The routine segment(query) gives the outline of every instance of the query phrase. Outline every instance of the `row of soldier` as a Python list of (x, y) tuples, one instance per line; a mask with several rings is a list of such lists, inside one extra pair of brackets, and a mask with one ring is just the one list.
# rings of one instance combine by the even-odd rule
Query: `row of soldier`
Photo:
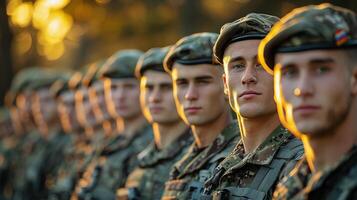
[(56, 72), (34, 67), (23, 70), (16, 75), (7, 99), (7, 108), (2, 111), (0, 153), (0, 199), (165, 199), (255, 199), (357, 199), (357, 107), (357, 16), (353, 11), (327, 4), (297, 8), (281, 19), (270, 15), (253, 13), (223, 26), (220, 33), (198, 33), (184, 37), (171, 46), (151, 49), (144, 53), (138, 50), (121, 50), (108, 58), (87, 66), (74, 73)]

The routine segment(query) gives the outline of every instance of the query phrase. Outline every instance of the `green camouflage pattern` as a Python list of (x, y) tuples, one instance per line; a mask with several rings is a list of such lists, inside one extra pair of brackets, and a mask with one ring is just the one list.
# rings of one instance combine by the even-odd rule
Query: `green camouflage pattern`
[(181, 39), (174, 45), (170, 49), (165, 58), (164, 63), (164, 67), (166, 72), (170, 73), (172, 69), (174, 62), (177, 62), (181, 64), (193, 65), (196, 64), (215, 64), (213, 57), (213, 51), (212, 53), (213, 46), (218, 36), (219, 35), (215, 33), (211, 33), (206, 32), (202, 33), (198, 33), (187, 36)]
[[(238, 194), (249, 190), (250, 198), (259, 199), (271, 199), (274, 190), (278, 181), (292, 170), (298, 160), (302, 157), (304, 153), (302, 143), (298, 140), (282, 126), (278, 126), (258, 148), (249, 154), (246, 154), (244, 148), (242, 139), (241, 139), (234, 149), (217, 167), (214, 174), (205, 184), (205, 193), (215, 196), (220, 192), (231, 188), (231, 190), (236, 190), (236, 194), (227, 194), (225, 195), (235, 196), (245, 196), (242, 194)], [(277, 159), (277, 155), (281, 154), (281, 151), (295, 152), (284, 163), (283, 167), (280, 169), (278, 177), (276, 175), (277, 180), (273, 177), (274, 180), (270, 180), (273, 184), (267, 188), (266, 192), (259, 190), (253, 186), (256, 176), (258, 176), (259, 172), (263, 167), (268, 166)], [(287, 145), (295, 139), (295, 144), (287, 149), (282, 149), (283, 145)], [(238, 190), (238, 188), (245, 188), (245, 190)], [(253, 197), (254, 193), (260, 194)]]
[(136, 77), (139, 78), (143, 75), (145, 71), (149, 70), (153, 70), (163, 72), (165, 72), (163, 65), (164, 59), (170, 48), (171, 47), (164, 47), (162, 48), (152, 48), (150, 49), (142, 55), (137, 63), (136, 67), (135, 72)]
[(141, 51), (137, 50), (120, 50), (110, 57), (107, 60), (104, 64), (103, 68), (100, 70), (99, 75), (102, 78), (118, 78), (116, 79), (125, 78), (135, 78), (135, 68), (138, 61), (140, 57), (143, 53)]
[(295, 200), (321, 199), (332, 200), (351, 200), (357, 198), (357, 148), (355, 145), (350, 152), (342, 158), (338, 165), (332, 166), (320, 173), (312, 174), (305, 158), (301, 160), (290, 174), (281, 181), (274, 192), (274, 199), (279, 200), (284, 200), (288, 199)]
[(274, 58), (275, 53), (280, 52), (294, 52), (317, 49), (321, 49), (344, 48), (350, 46), (357, 46), (357, 16), (353, 11), (326, 3), (323, 4), (307, 6), (295, 9), (284, 17), (275, 25), (267, 36), (262, 42), (259, 48), (259, 58), (267, 71), (271, 73), (275, 63)]
[(192, 144), (186, 155), (179, 161), (175, 164), (171, 172), (169, 180), (165, 184), (165, 190), (162, 198), (163, 200), (174, 199), (198, 199), (199, 195), (202, 191), (204, 182), (212, 175), (214, 169), (233, 149), (239, 138), (239, 131), (237, 123), (232, 123), (223, 130), (212, 143), (212, 144), (204, 148), (199, 149), (195, 143)]
[(119, 199), (124, 198), (121, 196), (133, 196), (130, 193), (136, 192), (135, 196), (139, 199), (145, 199), (149, 200), (154, 199), (161, 199), (164, 189), (166, 180), (168, 180), (171, 167), (187, 152), (189, 146), (193, 143), (193, 139), (191, 133), (188, 130), (171, 144), (166, 149), (158, 150), (154, 142), (147, 148), (138, 155), (139, 162), (139, 166), (130, 174), (127, 180), (125, 185), (125, 189), (119, 190)]
[(80, 182), (84, 182), (88, 184), (80, 187), (76, 195), (79, 199), (101, 199), (110, 200), (116, 198), (116, 190), (124, 186), (127, 177), (138, 165), (137, 155), (153, 140), (153, 134), (151, 126), (147, 125), (136, 134), (130, 137), (125, 137), (124, 135), (120, 135), (112, 140), (103, 150), (97, 159), (93, 160), (97, 164), (91, 164), (94, 168), (89, 176), (84, 176)]
[(268, 34), (272, 27), (279, 19), (278, 17), (266, 14), (256, 13), (250, 13), (244, 17), (229, 23), (224, 24), (221, 29), (219, 36), (213, 48), (214, 55), (217, 61), (222, 65), (223, 63), (223, 56), (226, 48), (232, 43), (239, 41), (253, 39), (262, 39)]

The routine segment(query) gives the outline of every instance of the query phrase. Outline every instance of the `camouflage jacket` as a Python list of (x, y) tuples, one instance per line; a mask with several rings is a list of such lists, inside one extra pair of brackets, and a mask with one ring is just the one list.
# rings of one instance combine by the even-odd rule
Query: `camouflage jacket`
[[(189, 145), (193, 143), (193, 139), (191, 134), (188, 129), (187, 131), (166, 148), (161, 150), (157, 149), (157, 148), (154, 142), (151, 145), (138, 155), (139, 162), (139, 166), (130, 174), (127, 180), (125, 189), (121, 189), (118, 193), (119, 199), (131, 199), (135, 198), (140, 199), (145, 199), (149, 200), (154, 199), (160, 199), (163, 193), (164, 187), (166, 180), (168, 180), (170, 171), (172, 166), (187, 152)], [(125, 198), (122, 197), (124, 194)]]
[(282, 126), (278, 126), (256, 150), (248, 154), (245, 154), (242, 139), (228, 157), (220, 163), (220, 165), (214, 170), (214, 174), (205, 184), (205, 191), (201, 198), (202, 199), (238, 199), (245, 198), (257, 200), (270, 199), (278, 181), (285, 175), (289, 173), (291, 169), (295, 166), (297, 161), (303, 156), (303, 147), (301, 141), (297, 139), (284, 128)]
[(345, 156), (341, 160), (337, 165), (328, 169), (321, 173), (312, 174), (308, 165), (306, 159), (301, 160), (290, 174), (290, 176), (284, 178), (282, 182), (277, 187), (274, 193), (274, 199), (281, 200), (289, 199), (294, 200), (306, 200), (308, 199), (313, 200), (317, 199), (332, 200), (352, 200), (357, 199), (357, 146), (354, 146), (350, 152)]
[(165, 184), (165, 190), (162, 199), (197, 199), (199, 194), (202, 192), (204, 183), (212, 174), (213, 170), (233, 149), (239, 138), (239, 131), (237, 123), (232, 123), (223, 130), (217, 137), (212, 144), (204, 148), (199, 149), (195, 143), (190, 148), (185, 156), (175, 164), (170, 174), (170, 179)]
[(84, 174), (91, 177), (89, 181), (82, 187), (77, 193), (77, 197), (80, 199), (103, 199), (108, 200), (115, 199), (117, 189), (123, 186), (127, 177), (138, 165), (137, 155), (153, 140), (153, 134), (151, 126), (147, 125), (131, 137), (127, 137), (120, 135), (114, 139), (105, 147), (96, 161), (97, 163), (91, 174)]
[[(73, 191), (75, 185), (81, 176), (84, 170), (93, 157), (93, 149), (91, 144), (88, 139), (83, 133), (79, 134), (76, 134), (69, 134), (68, 140), (64, 140), (62, 144), (57, 144), (53, 149), (57, 149), (61, 146), (63, 150), (57, 151), (57, 155), (54, 159), (58, 158), (59, 160), (54, 161), (54, 163), (61, 161), (58, 166), (54, 167), (53, 172), (48, 175), (46, 180), (48, 189), (48, 199), (68, 199)], [(55, 150), (52, 154), (53, 157), (56, 152)]]

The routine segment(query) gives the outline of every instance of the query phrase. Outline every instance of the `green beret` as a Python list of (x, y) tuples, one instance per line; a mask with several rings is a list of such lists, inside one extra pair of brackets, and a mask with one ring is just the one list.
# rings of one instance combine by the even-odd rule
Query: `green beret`
[(163, 72), (165, 72), (163, 64), (164, 59), (170, 48), (171, 47), (165, 47), (161, 48), (152, 48), (150, 49), (142, 55), (137, 63), (135, 71), (136, 77), (139, 78), (143, 75), (145, 71), (149, 70), (153, 70)]
[(103, 66), (104, 62), (104, 60), (101, 60), (94, 63), (90, 64), (86, 73), (83, 77), (82, 80), (82, 84), (87, 87), (91, 86), (92, 83), (100, 79), (99, 75), (100, 70)]
[(43, 69), (39, 67), (31, 67), (20, 70), (18, 73), (17, 73), (12, 81), (10, 89), (11, 92), (14, 96), (15, 97), (24, 90), (27, 88), (30, 83), (34, 78), (32, 77), (37, 77), (37, 75), (41, 73), (44, 69)]
[(172, 67), (175, 62), (182, 64), (188, 65), (205, 64), (216, 64), (213, 55), (212, 49), (215, 42), (219, 34), (213, 33), (208, 33), (198, 33), (185, 37), (181, 39), (174, 45), (170, 49), (166, 56), (164, 62), (164, 67), (166, 72), (171, 73)]
[(266, 14), (255, 13), (251, 13), (243, 17), (230, 23), (228, 23), (222, 26), (219, 36), (215, 44), (213, 49), (214, 55), (217, 61), (221, 64), (223, 64), (223, 56), (226, 48), (232, 43), (245, 40), (262, 39), (268, 34), (272, 27), (279, 19), (278, 17)]
[(114, 78), (118, 79), (123, 78), (135, 78), (135, 68), (140, 56), (144, 53), (138, 50), (121, 50), (116, 53), (110, 57), (108, 59), (104, 64), (102, 68), (99, 73), (101, 78)]
[(272, 30), (262, 42), (259, 47), (259, 58), (263, 66), (269, 73), (273, 74), (273, 68), (275, 64), (274, 57), (275, 53), (280, 52), (296, 52), (309, 50), (326, 49), (331, 49), (351, 47), (357, 47), (357, 14), (350, 10), (324, 3), (325, 4), (307, 6), (295, 9), (284, 17), (272, 29)]
[(33, 77), (31, 77), (31, 79), (29, 83), (26, 88), (28, 90), (35, 91), (33, 90), (38, 90), (44, 88), (50, 88), (51, 85), (56, 81), (62, 79), (66, 76), (63, 72), (56, 72), (51, 70), (45, 70)]

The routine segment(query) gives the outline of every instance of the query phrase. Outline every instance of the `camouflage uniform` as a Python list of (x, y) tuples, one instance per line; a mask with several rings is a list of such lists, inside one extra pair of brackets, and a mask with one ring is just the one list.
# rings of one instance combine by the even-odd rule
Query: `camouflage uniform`
[[(214, 169), (233, 149), (239, 138), (239, 131), (237, 123), (231, 123), (224, 128), (218, 135), (212, 143), (205, 147), (199, 148), (196, 143), (193, 143), (189, 149), (187, 154), (179, 161), (175, 164), (170, 174), (170, 178), (165, 185), (165, 190), (162, 199), (198, 199), (199, 195), (202, 191), (204, 182), (211, 176)], [(217, 38), (218, 34), (212, 33), (198, 33), (183, 38), (176, 43), (165, 57), (164, 64), (165, 71), (171, 74), (174, 63), (177, 63), (193, 67), (198, 64), (206, 64), (215, 65), (218, 63), (214, 62), (212, 48)]]
[[(293, 168), (297, 160), (303, 155), (303, 148), (302, 143), (291, 135), (287, 130), (279, 125), (254, 152), (247, 154), (245, 152), (242, 139), (237, 145), (233, 151), (215, 168), (213, 174), (205, 184), (205, 189), (201, 199), (239, 199), (243, 198), (254, 199), (270, 199), (278, 181)], [(263, 14), (252, 13), (244, 17), (233, 22), (224, 25), (213, 49), (217, 61), (223, 64), (223, 57), (225, 49), (231, 44), (237, 42), (245, 40), (258, 40), (264, 38), (278, 18), (274, 16)]]
[(171, 171), (169, 181), (166, 182), (165, 189), (162, 199), (198, 199), (200, 193), (203, 189), (203, 185), (207, 178), (213, 175), (213, 171), (222, 160), (233, 150), (234, 146), (238, 141), (239, 137), (239, 132), (237, 123), (232, 123), (222, 131), (220, 135), (214, 140), (212, 144), (204, 148), (198, 148), (196, 144), (192, 144), (188, 151), (181, 160), (176, 163)]
[(239, 199), (243, 197), (257, 200), (262, 199), (271, 199), (272, 195), (277, 183), (277, 181), (289, 173), (296, 163), (301, 157), (303, 153), (303, 148), (301, 142), (292, 135), (284, 128), (279, 125), (269, 136), (256, 150), (248, 154), (245, 154), (242, 141), (240, 141), (234, 149), (215, 169), (212, 176), (205, 184), (205, 195), (202, 195), (202, 199)]
[[(267, 72), (273, 74), (274, 64), (275, 66), (274, 55), (278, 52), (284, 53), (291, 52), (298, 52), (312, 50), (345, 49), (350, 48), (357, 48), (357, 17), (354, 12), (343, 8), (334, 6), (330, 4), (322, 4), (315, 6), (308, 6), (296, 9), (284, 17), (281, 22), (276, 24), (269, 35), (264, 39), (259, 48), (260, 53), (259, 58)], [(355, 145), (336, 165), (330, 167), (322, 172), (316, 174), (312, 174), (305, 158), (299, 162), (295, 169), (293, 169), (289, 177), (285, 178), (278, 186), (274, 194), (274, 199), (353, 199), (357, 199), (357, 149)]]
[(173, 164), (177, 162), (187, 151), (189, 145), (192, 144), (193, 140), (189, 132), (188, 131), (176, 140), (167, 148), (159, 150), (153, 142), (151, 145), (138, 155), (139, 163), (139, 167), (134, 170), (129, 176), (127, 180), (126, 185), (127, 190), (125, 192), (129, 199), (133, 199), (133, 197), (137, 197), (139, 199), (160, 199), (163, 193), (166, 180), (168, 180), (170, 171)]
[[(53, 158), (53, 165), (50, 166), (52, 172), (48, 174), (46, 179), (48, 192), (48, 199), (70, 199), (71, 195), (75, 188), (76, 184), (91, 161), (95, 158), (98, 153), (98, 145), (101, 145), (101, 140), (96, 140), (96, 138), (85, 134), (82, 127), (76, 127), (72, 133), (66, 133), (58, 134), (56, 138), (53, 139), (52, 152), (49, 157), (51, 161), (51, 156), (61, 158), (59, 159)], [(59, 81), (52, 85), (51, 89), (54, 96), (57, 98), (67, 92), (71, 92), (80, 86), (82, 77), (73, 77), (76, 75), (73, 75), (70, 79)], [(85, 66), (82, 70), (81, 74), (86, 72), (89, 66)], [(70, 85), (70, 83), (74, 78), (78, 80)]]
[[(99, 156), (95, 158), (79, 183), (80, 187), (76, 192), (76, 198), (83, 199), (115, 199), (117, 189), (123, 186), (129, 173), (138, 165), (137, 154), (140, 152), (152, 141), (153, 137), (152, 128), (148, 125), (146, 125), (138, 130), (137, 133), (129, 137), (121, 134), (111, 140), (100, 152)], [(104, 78), (114, 78), (118, 79), (123, 78), (135, 78), (134, 74), (135, 66), (142, 52), (135, 50), (125, 50), (118, 52), (109, 58), (99, 73), (99, 77)]]
[(115, 199), (115, 191), (124, 184), (129, 173), (138, 165), (137, 154), (141, 152), (149, 143), (152, 139), (152, 130), (150, 126), (146, 126), (132, 137), (127, 137), (120, 135), (116, 138), (101, 152), (101, 156), (96, 160), (100, 162), (95, 168), (91, 175), (91, 180), (90, 184), (85, 187), (80, 191), (78, 195), (80, 199)]
[[(119, 199), (160, 199), (163, 193), (166, 180), (168, 180), (171, 167), (187, 152), (189, 145), (193, 143), (193, 139), (188, 129), (177, 138), (167, 147), (159, 150), (154, 142), (138, 155), (139, 165), (129, 176), (124, 187), (117, 192)], [(136, 67), (136, 75), (139, 80), (142, 77), (146, 71), (155, 71), (165, 73), (163, 66), (163, 60), (169, 49), (169, 47), (162, 48), (153, 48), (149, 50), (142, 56), (140, 58)]]

